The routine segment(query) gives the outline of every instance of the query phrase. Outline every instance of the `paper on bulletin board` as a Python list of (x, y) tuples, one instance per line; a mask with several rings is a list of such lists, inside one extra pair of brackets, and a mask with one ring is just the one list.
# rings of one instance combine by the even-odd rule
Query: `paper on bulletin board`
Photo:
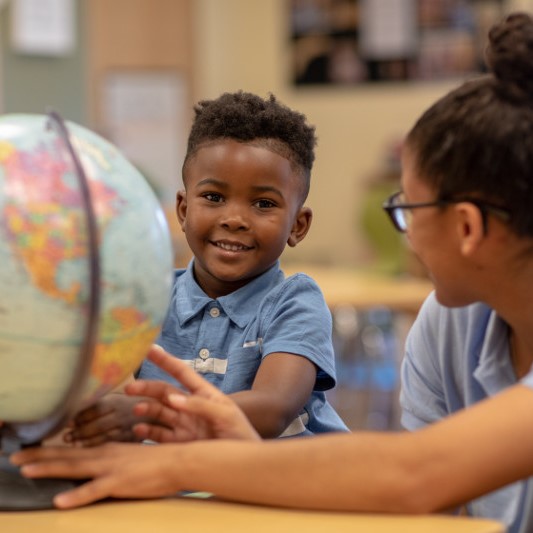
[(176, 191), (181, 185), (181, 167), (185, 151), (187, 134), (186, 127), (187, 98), (184, 78), (176, 71), (114, 71), (105, 77), (102, 98), (105, 134), (142, 173), (153, 187), (164, 206), (174, 205)]
[(75, 23), (75, 9), (74, 0), (11, 0), (11, 45), (16, 52), (34, 55), (57, 56), (64, 56), (72, 53), (75, 47), (76, 36)]
[(387, 59), (411, 57), (415, 54), (417, 46), (416, 10), (417, 6), (415, 0), (363, 0), (360, 5), (361, 29), (360, 44), (362, 52), (366, 58), (377, 59)]

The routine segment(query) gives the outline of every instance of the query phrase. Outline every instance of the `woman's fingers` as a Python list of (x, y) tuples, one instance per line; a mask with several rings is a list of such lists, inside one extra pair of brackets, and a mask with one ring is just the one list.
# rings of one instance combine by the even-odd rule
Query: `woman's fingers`
[(168, 395), (174, 393), (183, 393), (179, 389), (168, 383), (156, 380), (148, 380), (139, 379), (136, 382), (126, 385), (125, 390), (128, 396), (138, 396), (146, 398), (151, 398), (160, 402), (164, 402)]
[(160, 403), (152, 402), (141, 402), (136, 405), (134, 412), (137, 416), (171, 427), (180, 423), (180, 413), (174, 409)]
[(97, 478), (97, 479), (89, 481), (72, 490), (58, 494), (54, 498), (54, 504), (57, 508), (66, 509), (83, 506), (88, 504), (105, 498), (109, 496), (111, 491), (107, 486), (109, 483), (107, 478)]
[(135, 425), (133, 429), (137, 437), (145, 440), (149, 440), (159, 443), (184, 442), (194, 440), (197, 438), (197, 433), (186, 428), (175, 428), (171, 429), (161, 426), (143, 423), (139, 424)]
[(85, 479), (93, 476), (99, 474), (99, 469), (94, 467), (92, 461), (95, 454), (94, 448), (89, 448), (85, 449), (79, 448), (53, 447), (27, 448), (14, 454), (10, 457), (11, 463), (21, 467), (22, 474), (28, 477), (37, 478), (47, 477), (53, 475), (52, 477), (63, 477), (75, 479)]
[(157, 345), (154, 345), (147, 356), (152, 362), (171, 375), (189, 391), (193, 394), (198, 394), (209, 397), (213, 396), (217, 397), (223, 394), (218, 389), (204, 379), (184, 362), (177, 358), (170, 355)]
[[(108, 497), (127, 498), (143, 498), (170, 495), (181, 489), (180, 483), (177, 479), (180, 469), (175, 467), (180, 458), (181, 449), (175, 446), (145, 446), (137, 444), (123, 444), (113, 443), (94, 448), (42, 447), (22, 450), (10, 456), (12, 463), (21, 467), (22, 474), (30, 478), (65, 478), (87, 480), (83, 485), (56, 496), (54, 500), (55, 505), (62, 508), (75, 507)], [(174, 468), (174, 474), (168, 472)]]
[(221, 401), (195, 396), (170, 395), (168, 400), (171, 405), (202, 420), (211, 428), (209, 433), (218, 438), (252, 439), (255, 440), (260, 438), (256, 431), (252, 426), (247, 418), (237, 405), (227, 396), (222, 395)]

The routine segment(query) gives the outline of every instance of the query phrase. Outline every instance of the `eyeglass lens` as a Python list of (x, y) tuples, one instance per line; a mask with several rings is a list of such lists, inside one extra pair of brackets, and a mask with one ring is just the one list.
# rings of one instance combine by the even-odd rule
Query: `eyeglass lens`
[(404, 195), (400, 192), (393, 197), (391, 202), (393, 207), (392, 212), (395, 224), (400, 231), (406, 231), (412, 219), (412, 215), (410, 210), (394, 206), (403, 204), (405, 201)]

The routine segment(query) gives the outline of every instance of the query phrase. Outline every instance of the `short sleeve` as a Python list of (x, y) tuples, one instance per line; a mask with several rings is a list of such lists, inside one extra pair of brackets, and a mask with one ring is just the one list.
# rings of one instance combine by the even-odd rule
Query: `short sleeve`
[(317, 381), (315, 385), (315, 390), (328, 390), (335, 386), (336, 381), (334, 354), (332, 342), (332, 318), (320, 288), (310, 277), (304, 274), (295, 274), (287, 279), (266, 301), (261, 324), (263, 356), (276, 352), (291, 353), (305, 357), (315, 364), (318, 369)]

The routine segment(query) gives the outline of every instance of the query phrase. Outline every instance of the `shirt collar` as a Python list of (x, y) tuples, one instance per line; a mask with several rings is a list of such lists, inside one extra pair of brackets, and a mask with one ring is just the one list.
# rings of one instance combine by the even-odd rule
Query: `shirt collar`
[(176, 288), (176, 313), (180, 326), (184, 324), (203, 310), (206, 306), (216, 301), (226, 314), (238, 327), (243, 328), (248, 324), (250, 317), (255, 316), (258, 304), (270, 290), (274, 286), (278, 284), (285, 278), (278, 261), (268, 270), (241, 288), (225, 296), (215, 299), (210, 298), (200, 287), (195, 280), (193, 272), (194, 258), (189, 264), (185, 272), (177, 279)]

